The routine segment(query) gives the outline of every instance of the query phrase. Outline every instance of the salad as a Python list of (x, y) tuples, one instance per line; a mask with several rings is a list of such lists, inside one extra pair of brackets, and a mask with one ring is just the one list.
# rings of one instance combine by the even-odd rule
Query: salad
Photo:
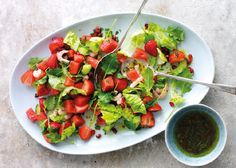
[[(75, 134), (85, 141), (89, 139), (96, 134), (96, 138), (101, 138), (101, 134), (95, 132), (98, 130), (103, 130), (105, 134), (116, 133), (118, 130), (126, 128), (134, 131), (145, 128), (152, 128), (155, 124), (155, 120), (154, 113), (163, 110), (158, 101), (166, 98), (168, 92), (170, 92), (170, 106), (174, 108), (184, 102), (183, 95), (191, 90), (191, 84), (174, 80), (171, 80), (161, 76), (156, 76), (153, 69), (163, 72), (188, 78), (192, 78), (194, 73), (190, 65), (193, 58), (191, 54), (187, 54), (185, 50), (178, 49), (178, 45), (184, 40), (184, 31), (178, 27), (169, 26), (168, 28), (164, 28), (155, 23), (149, 23), (144, 25), (139, 31), (132, 34), (128, 47), (132, 51), (131, 55), (122, 49), (115, 53), (112, 53), (109, 57), (105, 57), (101, 64), (101, 68), (102, 72), (99, 78), (99, 82), (95, 83), (93, 73), (98, 64), (99, 60), (106, 54), (112, 52), (118, 45), (118, 36), (119, 31), (114, 32), (109, 28), (102, 28), (97, 26), (90, 35), (85, 35), (78, 37), (76, 33), (72, 31), (68, 32), (65, 37), (54, 37), (49, 45), (50, 56), (46, 58), (32, 57), (28, 63), (28, 69), (21, 77), (21, 82), (26, 85), (35, 88), (36, 91), (35, 96), (39, 102), (34, 109), (30, 107), (26, 112), (27, 116), (32, 122), (36, 122), (41, 129), (43, 136), (48, 143), (56, 144), (64, 141)], [(142, 62), (148, 63), (148, 66), (143, 65)]]

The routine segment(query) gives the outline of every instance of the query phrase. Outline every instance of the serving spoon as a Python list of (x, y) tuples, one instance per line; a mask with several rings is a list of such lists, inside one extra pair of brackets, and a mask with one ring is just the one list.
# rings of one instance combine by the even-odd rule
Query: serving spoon
[(128, 33), (133, 25), (136, 21), (141, 13), (141, 12), (148, 0), (143, 0), (143, 1), (137, 12), (131, 21), (128, 27), (119, 43), (116, 49), (109, 53), (103, 56), (100, 61), (99, 61), (97, 66), (94, 72), (94, 77), (95, 87), (96, 87), (98, 83), (99, 85), (99, 79), (101, 76), (101, 72), (102, 72), (101, 68), (102, 62), (114, 53), (118, 51), (121, 47), (125, 40), (128, 34)]
[(123, 70), (122, 74), (125, 74), (124, 69), (129, 66), (127, 65), (135, 61), (149, 68), (154, 72), (154, 76), (157, 75), (181, 81), (186, 82), (207, 86), (212, 89), (221, 91), (226, 92), (231, 94), (236, 95), (236, 86), (228, 85), (224, 84), (212, 83), (205, 82), (192, 79), (182, 77), (169, 74), (157, 71), (151, 66), (146, 62), (141, 60), (132, 58), (128, 58), (125, 62), (122, 63), (122, 65), (121, 69)]

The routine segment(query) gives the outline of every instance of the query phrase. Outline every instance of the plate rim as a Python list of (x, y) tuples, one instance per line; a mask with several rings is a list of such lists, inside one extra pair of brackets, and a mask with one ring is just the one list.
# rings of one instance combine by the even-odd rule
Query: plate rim
[[(11, 73), (11, 76), (9, 82), (9, 96), (11, 107), (13, 111), (15, 116), (20, 124), (27, 133), (33, 139), (38, 143), (44, 147), (52, 151), (65, 154), (72, 155), (93, 155), (97, 154), (106, 153), (123, 149), (128, 147), (133, 146), (151, 138), (156, 135), (160, 134), (161, 132), (165, 131), (166, 127), (167, 126), (161, 126), (163, 127), (160, 132), (151, 134), (142, 138), (135, 142), (130, 144), (130, 143), (120, 146), (115, 146), (111, 149), (101, 151), (97, 151), (88, 153), (78, 153), (59, 150), (56, 148), (52, 148), (42, 143), (41, 143), (36, 139), (29, 133), (24, 125), (19, 118), (19, 115), (16, 114), (16, 110), (13, 105), (12, 100), (12, 85), (13, 77), (17, 67), (22, 59), (35, 47), (44, 40), (49, 37), (67, 28), (72, 27), (83, 22), (88, 21), (92, 19), (95, 19), (105, 17), (114, 17), (120, 15), (135, 15), (135, 13), (133, 12), (118, 12), (116, 13), (99, 15), (94, 17), (89, 17), (84, 19), (78, 20), (71, 24), (69, 24), (58, 29), (52, 32), (41, 38), (25, 51), (17, 61)], [(155, 17), (165, 19), (179, 24), (184, 27), (188, 29), (198, 37), (202, 42), (208, 51), (210, 55), (209, 55), (212, 60), (213, 64), (212, 65), (212, 73), (213, 73), (209, 81), (212, 83), (215, 77), (215, 61), (212, 52), (210, 48), (204, 39), (198, 34), (196, 32), (194, 29), (180, 21), (176, 19), (158, 14), (151, 13), (147, 12), (142, 12), (141, 15), (143, 15)], [(207, 94), (209, 92), (209, 88), (206, 88), (205, 93), (201, 95), (201, 97), (196, 101), (190, 104), (196, 104), (200, 103)]]

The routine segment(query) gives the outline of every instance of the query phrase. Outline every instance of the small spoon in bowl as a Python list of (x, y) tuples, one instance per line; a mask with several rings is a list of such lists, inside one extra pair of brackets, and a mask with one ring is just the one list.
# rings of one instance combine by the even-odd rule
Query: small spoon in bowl
[(113, 54), (114, 53), (118, 51), (121, 47), (125, 40), (128, 34), (128, 33), (133, 25), (136, 21), (141, 13), (141, 12), (148, 0), (143, 0), (143, 1), (136, 14), (131, 21), (127, 29), (119, 43), (116, 49), (109, 53), (103, 56), (100, 61), (99, 61), (97, 66), (94, 72), (94, 77), (95, 87), (96, 87), (103, 75), (102, 72), (101, 66), (103, 61)]

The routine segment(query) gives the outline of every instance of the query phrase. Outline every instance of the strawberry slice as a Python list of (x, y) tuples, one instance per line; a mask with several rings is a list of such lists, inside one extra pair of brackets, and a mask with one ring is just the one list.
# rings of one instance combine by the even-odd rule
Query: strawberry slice
[(81, 139), (85, 141), (90, 139), (95, 133), (96, 132), (88, 127), (89, 126), (84, 125), (83, 126), (79, 128), (79, 132), (78, 133)]
[(79, 88), (77, 89), (82, 89), (83, 85), (83, 83), (81, 82), (79, 82), (75, 84), (74, 87)]
[(44, 105), (45, 98), (39, 98), (39, 102), (40, 110), (44, 110), (45, 106)]
[(76, 109), (75, 110), (75, 105), (73, 100), (65, 100), (64, 103), (64, 109), (66, 113), (75, 113)]
[(125, 59), (129, 58), (123, 54), (118, 52), (117, 55), (117, 59), (120, 64), (121, 64), (127, 60)]
[(53, 96), (57, 95), (61, 92), (60, 91), (56, 89), (50, 88), (49, 94)]
[[(154, 105), (147, 108), (148, 111), (153, 112), (159, 111), (162, 110), (162, 107), (157, 103), (155, 104)], [(143, 103), (146, 104), (154, 100), (153, 99), (153, 98), (149, 96), (145, 96), (143, 99)]]
[(157, 46), (158, 48), (156, 41), (155, 40), (151, 40), (147, 42), (144, 47), (145, 51), (149, 54), (155, 56), (157, 56), (158, 51), (157, 53)]
[[(37, 120), (40, 121), (44, 121), (48, 118), (47, 117), (44, 111), (41, 110), (39, 114), (38, 116), (37, 114)], [(45, 122), (45, 124), (46, 124), (46, 123)]]
[(153, 127), (155, 125), (155, 121), (154, 116), (152, 113), (153, 112), (147, 112), (146, 114), (142, 114), (141, 117), (141, 126), (147, 128), (145, 127), (149, 128)]
[(157, 103), (147, 109), (148, 111), (153, 112), (159, 111), (162, 110), (162, 107)]
[(184, 60), (185, 60), (185, 54), (182, 52), (178, 50), (173, 50), (169, 57), (169, 61), (171, 64), (178, 63)]
[(65, 81), (64, 84), (66, 86), (74, 86), (74, 81), (75, 83), (74, 79), (73, 79), (68, 76), (67, 76)]
[(101, 83), (102, 91), (104, 92), (108, 92), (113, 90), (115, 86), (112, 76), (108, 76), (108, 77), (102, 80)]
[(32, 85), (35, 81), (35, 79), (33, 75), (33, 71), (35, 70), (31, 70), (31, 69), (27, 71), (21, 76), (21, 82), (26, 85), (28, 86), (32, 86)]
[(99, 62), (98, 60), (92, 57), (88, 56), (86, 60), (87, 64), (91, 65), (95, 70)]
[(101, 118), (101, 116), (100, 116), (96, 118), (98, 119), (97, 120), (96, 123), (97, 125), (102, 126), (106, 124), (105, 120)]
[(49, 95), (49, 91), (50, 91), (45, 84), (41, 84), (37, 87), (36, 92), (37, 90), (37, 95), (38, 97), (47, 95), (48, 93)]
[(58, 50), (59, 49), (63, 47), (64, 45), (63, 40), (65, 40), (61, 37), (56, 37), (54, 38), (53, 38), (51, 43), (49, 44), (49, 48), (51, 52), (52, 53), (56, 53)]
[(123, 91), (128, 85), (128, 80), (124, 78), (121, 79), (114, 77), (115, 89), (119, 92)]
[(28, 118), (33, 122), (37, 121), (37, 116), (33, 109), (31, 108), (29, 108), (26, 112)]
[(71, 59), (75, 58), (74, 57), (75, 51), (73, 50), (69, 50), (67, 54), (67, 56)]
[(82, 126), (85, 122), (85, 120), (79, 115), (74, 115), (71, 119), (71, 120), (75, 125), (77, 127)]
[(84, 104), (86, 105), (80, 106), (75, 105), (75, 113), (83, 113), (87, 111), (89, 106), (89, 104)]
[(61, 126), (61, 124), (57, 122), (50, 122), (50, 126), (54, 129), (59, 129)]
[(143, 103), (146, 104), (149, 102), (150, 102), (154, 99), (150, 96), (145, 96), (143, 99)]
[(133, 82), (139, 78), (140, 76), (136, 70), (134, 69), (130, 70), (126, 73), (126, 74), (129, 80)]
[(80, 95), (78, 96), (74, 99), (75, 105), (80, 106), (82, 106), (88, 104), (88, 103), (90, 99), (90, 98), (91, 97), (87, 96)]
[(139, 59), (146, 61), (148, 60), (148, 56), (147, 51), (146, 53), (143, 49), (139, 48), (136, 48), (136, 49), (133, 55), (134, 58)]
[(82, 88), (86, 93), (87, 96), (93, 94), (95, 88), (93, 82), (90, 80), (86, 80), (88, 79), (84, 80), (84, 84), (83, 84)]

